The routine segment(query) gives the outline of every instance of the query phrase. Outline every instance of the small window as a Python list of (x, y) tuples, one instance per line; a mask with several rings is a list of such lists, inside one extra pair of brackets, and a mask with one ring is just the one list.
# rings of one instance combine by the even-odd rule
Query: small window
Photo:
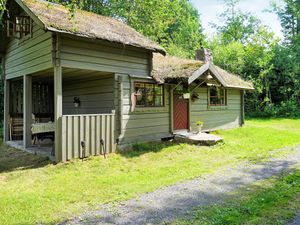
[(28, 16), (16, 16), (13, 22), (11, 21), (7, 21), (7, 33), (8, 37), (14, 37), (19, 39), (31, 34), (32, 26), (32, 22), (30, 17)]
[(134, 84), (135, 90), (135, 105), (138, 107), (160, 107), (164, 105), (164, 102), (163, 85), (154, 84), (150, 83), (143, 83), (137, 82)]
[(209, 106), (226, 106), (227, 104), (227, 92), (225, 88), (213, 86), (209, 88), (209, 98), (208, 100)]
[(15, 28), (14, 30), (16, 37), (21, 38), (25, 36), (26, 36), (31, 33), (31, 20), (29, 16), (17, 16), (15, 20)]

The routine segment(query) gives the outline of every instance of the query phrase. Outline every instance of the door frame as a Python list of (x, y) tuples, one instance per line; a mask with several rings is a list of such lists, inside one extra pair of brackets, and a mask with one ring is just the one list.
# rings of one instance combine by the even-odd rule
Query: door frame
[[(170, 103), (170, 133), (172, 133), (173, 134), (175, 130), (174, 129), (174, 97), (174, 90), (183, 82), (180, 82), (174, 86), (170, 88), (170, 95), (169, 93), (170, 99), (169, 98)], [(188, 102), (188, 110), (187, 108), (188, 112), (188, 131), (191, 131), (191, 120), (190, 122), (191, 114), (190, 110), (191, 106), (191, 100), (189, 97)], [(188, 89), (189, 91), (190, 93), (190, 89)]]

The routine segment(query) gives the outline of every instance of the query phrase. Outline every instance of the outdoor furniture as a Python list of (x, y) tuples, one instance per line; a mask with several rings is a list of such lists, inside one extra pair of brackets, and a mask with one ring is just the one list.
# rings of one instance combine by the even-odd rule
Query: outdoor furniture
[[(37, 143), (35, 142), (38, 141), (40, 140), (38, 139), (43, 139), (46, 137), (50, 137), (53, 141), (54, 139), (55, 123), (51, 122), (43, 123), (33, 123), (31, 127), (31, 131), (33, 136), (33, 144)], [(43, 138), (38, 138), (41, 137)]]
[(15, 140), (16, 137), (22, 137), (23, 133), (23, 117), (10, 117), (9, 120), (9, 136), (10, 140)]

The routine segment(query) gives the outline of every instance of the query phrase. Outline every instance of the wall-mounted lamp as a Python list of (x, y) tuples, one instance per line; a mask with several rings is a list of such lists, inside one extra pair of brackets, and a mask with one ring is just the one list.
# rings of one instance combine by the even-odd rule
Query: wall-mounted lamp
[(213, 76), (209, 73), (208, 72), (207, 79), (209, 80), (213, 79)]
[(74, 101), (73, 101), (75, 109), (76, 107), (77, 109), (80, 105), (80, 99), (78, 97), (74, 97)]

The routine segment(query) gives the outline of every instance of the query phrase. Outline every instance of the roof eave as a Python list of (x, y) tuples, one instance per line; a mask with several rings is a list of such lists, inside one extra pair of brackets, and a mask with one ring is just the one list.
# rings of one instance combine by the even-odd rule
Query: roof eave
[(246, 90), (252, 91), (256, 89), (252, 87), (238, 86), (237, 86), (228, 85), (223, 87), (228, 88), (237, 89)]
[[(45, 30), (48, 31), (60, 33), (73, 35), (75, 36), (87, 38), (96, 40), (97, 39), (112, 42), (123, 44), (124, 43), (116, 41), (112, 41), (105, 39), (103, 39), (80, 33), (76, 33), (69, 31), (59, 29), (52, 27), (45, 27)], [(126, 44), (126, 45), (139, 48), (142, 48), (150, 51), (153, 52), (159, 53), (165, 56), (166, 55), (166, 51), (162, 48), (155, 48), (145, 47), (140, 45), (132, 44)]]

